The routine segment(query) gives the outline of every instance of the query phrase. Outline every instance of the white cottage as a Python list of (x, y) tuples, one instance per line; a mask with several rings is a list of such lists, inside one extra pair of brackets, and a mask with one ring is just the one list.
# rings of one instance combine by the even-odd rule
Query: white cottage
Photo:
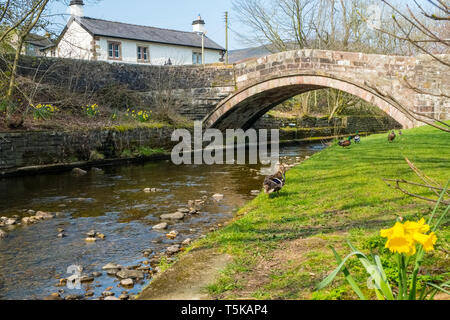
[(103, 20), (85, 17), (83, 8), (84, 4), (82, 0), (71, 0), (70, 5), (71, 17), (55, 44), (46, 50), (48, 56), (67, 58), (127, 63), (160, 65), (169, 64), (183, 65), (204, 63), (209, 64), (223, 61), (225, 49), (210, 39), (205, 34), (205, 23), (200, 16), (193, 23), (193, 32), (188, 32), (157, 28)]

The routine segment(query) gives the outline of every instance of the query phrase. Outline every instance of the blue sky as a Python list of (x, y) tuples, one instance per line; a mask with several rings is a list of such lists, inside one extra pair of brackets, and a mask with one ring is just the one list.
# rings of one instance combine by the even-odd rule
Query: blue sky
[[(151, 26), (186, 31), (192, 31), (192, 23), (200, 13), (205, 21), (207, 30), (207, 36), (219, 44), (225, 47), (225, 33), (224, 12), (229, 10), (230, 21), (235, 29), (238, 22), (232, 20), (233, 17), (231, 0), (135, 0), (109, 0), (93, 1), (85, 0), (85, 15), (91, 17), (134, 24)], [(239, 43), (235, 34), (230, 31), (229, 36), (229, 46), (230, 50), (246, 47), (244, 44)], [(54, 5), (51, 9), (51, 14), (61, 14), (68, 13), (68, 7), (60, 3)], [(62, 24), (63, 22), (62, 17), (55, 17), (56, 21)], [(69, 17), (65, 15), (65, 20)]]

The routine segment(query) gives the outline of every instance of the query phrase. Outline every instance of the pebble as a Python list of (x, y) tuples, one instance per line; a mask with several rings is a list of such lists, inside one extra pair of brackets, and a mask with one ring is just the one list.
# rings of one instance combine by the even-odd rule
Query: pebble
[(165, 223), (161, 223), (156, 225), (152, 227), (152, 229), (157, 230), (162, 230), (167, 229), (168, 225), (168, 224), (164, 222)]
[(190, 238), (185, 239), (182, 243), (182, 245), (186, 245), (185, 246), (190, 244), (192, 241), (192, 239)]
[(100, 272), (94, 272), (93, 271), (92, 276), (96, 278), (102, 276), (102, 273)]
[(180, 248), (180, 246), (178, 245), (175, 245), (168, 247), (166, 250), (168, 254), (174, 254), (178, 252), (179, 252)]
[(190, 210), (186, 208), (178, 208), (177, 211), (182, 213), (187, 214), (191, 211)]
[(65, 234), (64, 233), (60, 233), (56, 236), (59, 238), (64, 238), (65, 236)]
[(128, 300), (129, 299), (129, 295), (127, 294), (121, 294), (119, 297), (120, 300)]
[(95, 230), (90, 230), (86, 235), (89, 237), (95, 237), (97, 233)]
[(172, 231), (167, 234), (166, 233), (166, 237), (169, 239), (173, 239), (172, 240), (176, 238), (179, 233), (178, 231), (174, 230)]
[(120, 285), (124, 287), (133, 287), (134, 285), (134, 281), (132, 279), (128, 278), (126, 279), (124, 279), (120, 281)]
[(92, 237), (88, 237), (84, 239), (86, 240), (84, 241), (89, 242), (96, 242), (97, 238)]
[(75, 168), (72, 170), (72, 174), (79, 176), (87, 174), (87, 171), (83, 170), (79, 168)]
[(117, 272), (116, 276), (121, 279), (141, 279), (145, 278), (145, 276), (143, 272), (138, 270), (131, 270), (125, 269), (118, 272)]
[(160, 216), (161, 219), (166, 220), (180, 220), (184, 219), (185, 216), (184, 213), (180, 212), (174, 212), (176, 213), (168, 214), (164, 214)]
[(124, 268), (120, 265), (112, 263), (109, 263), (102, 267), (103, 270), (118, 269), (120, 269)]
[(63, 300), (60, 295), (59, 293), (53, 293), (51, 294), (45, 298), (43, 299), (46, 300)]
[(40, 219), (44, 219), (45, 220), (54, 218), (54, 214), (53, 216), (51, 213), (40, 211), (38, 211), (35, 216), (36, 217)]
[(4, 224), (9, 226), (10, 225), (15, 225), (17, 223), (17, 219), (13, 218), (8, 218), (8, 219), (4, 221)]
[(222, 194), (217, 194), (219, 193), (215, 194), (211, 197), (215, 200), (218, 201), (219, 201), (223, 199), (224, 197), (224, 195)]
[(104, 291), (102, 294), (102, 296), (107, 297), (115, 296), (114, 295), (114, 293), (109, 291)]
[(75, 295), (75, 294), (73, 295), (69, 295), (65, 297), (65, 300), (79, 300), (83, 299), (84, 296), (80, 295)]
[(105, 302), (107, 300), (115, 300), (113, 301), (117, 300), (121, 300), (119, 298), (112, 296), (108, 296), (104, 298)]
[(94, 292), (92, 291), (87, 291), (85, 294), (86, 297), (89, 297), (94, 296)]

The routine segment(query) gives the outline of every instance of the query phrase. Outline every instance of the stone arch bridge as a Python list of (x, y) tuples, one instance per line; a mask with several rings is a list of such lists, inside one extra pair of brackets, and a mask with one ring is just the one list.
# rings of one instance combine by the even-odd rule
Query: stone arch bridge
[[(429, 57), (424, 55), (416, 57), (392, 56), (346, 52), (315, 50), (306, 50), (284, 52), (246, 61), (235, 65), (234, 69), (236, 86), (234, 91), (226, 98), (219, 102), (215, 108), (204, 118), (204, 126), (222, 129), (231, 128), (249, 128), (265, 113), (282, 102), (298, 94), (313, 90), (325, 88), (335, 88), (356, 96), (380, 108), (407, 129), (421, 124), (409, 111), (413, 110), (438, 119), (450, 119), (450, 100), (444, 96), (450, 96), (450, 77), (448, 68)], [(449, 54), (442, 58), (450, 58)]]
[[(305, 49), (280, 53), (231, 65), (181, 66), (158, 66), (114, 63), (38, 57), (22, 57), (18, 71), (23, 76), (31, 78), (41, 86), (46, 85), (57, 86), (84, 94), (96, 91), (126, 89), (139, 96), (142, 105), (154, 106), (162, 103), (169, 106), (188, 118), (195, 120), (203, 120), (205, 128), (248, 128), (266, 112), (280, 103), (300, 93), (323, 88), (335, 88), (359, 97), (379, 107), (407, 129), (421, 124), (410, 114), (411, 109), (438, 119), (450, 119), (450, 91), (449, 68), (427, 55), (408, 57)], [(442, 55), (442, 59), (450, 60), (450, 55)], [(6, 69), (0, 60), (0, 69)]]

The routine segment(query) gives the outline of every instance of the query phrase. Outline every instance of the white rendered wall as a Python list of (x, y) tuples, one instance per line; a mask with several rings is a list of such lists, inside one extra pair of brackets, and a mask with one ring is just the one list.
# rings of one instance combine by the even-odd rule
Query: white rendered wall
[(92, 55), (90, 50), (92, 48), (91, 43), (94, 38), (75, 21), (69, 26), (69, 27), (63, 37), (60, 41), (56, 50), (56, 57), (78, 59), (83, 59), (87, 60), (91, 59)]
[[(100, 40), (96, 40), (97, 50), (97, 59), (101, 61), (106, 61), (128, 63), (142, 63), (137, 61), (137, 46), (145, 46), (149, 48), (150, 62), (148, 63), (155, 65), (163, 65), (170, 58), (173, 65), (188, 65), (192, 64), (192, 55), (193, 51), (197, 52), (201, 52), (201, 48), (196, 48), (172, 45), (160, 44), (119, 39), (101, 37)], [(108, 60), (108, 41), (115, 42), (120, 42), (121, 46), (122, 60)], [(220, 51), (215, 50), (205, 49), (205, 63), (215, 63), (219, 62), (221, 55)]]

